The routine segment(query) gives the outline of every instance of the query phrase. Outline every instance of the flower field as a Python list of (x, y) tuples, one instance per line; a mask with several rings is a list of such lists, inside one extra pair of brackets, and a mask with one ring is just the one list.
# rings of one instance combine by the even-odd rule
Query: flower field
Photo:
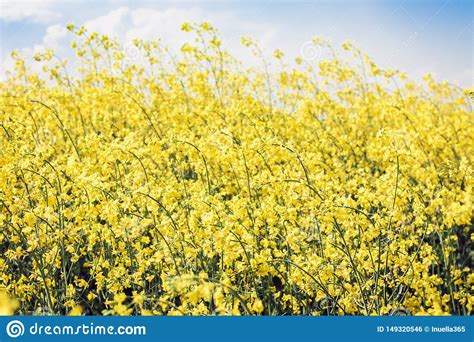
[[(474, 124), (468, 91), (428, 76), (416, 83), (401, 71), (380, 68), (364, 53), (349, 43), (343, 43), (341, 53), (319, 37), (310, 43), (321, 52), (321, 58), (288, 61), (279, 49), (268, 59), (253, 40), (244, 36), (242, 43), (255, 54), (255, 64), (241, 63), (225, 50), (218, 31), (209, 24), (184, 24), (190, 40), (175, 54), (158, 41), (135, 40), (133, 47), (139, 56), (131, 59), (124, 46), (111, 38), (69, 24), (77, 60), (72, 67), (48, 49), (28, 62), (14, 52), (15, 70), (0, 86), (0, 314), (190, 315), (472, 315), (474, 278), (472, 273)], [(31, 63), (42, 65), (43, 72), (32, 72)]]

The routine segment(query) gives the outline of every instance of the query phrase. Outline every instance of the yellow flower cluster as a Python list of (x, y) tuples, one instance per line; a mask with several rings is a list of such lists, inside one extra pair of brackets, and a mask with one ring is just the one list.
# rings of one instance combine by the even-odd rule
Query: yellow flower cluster
[[(320, 44), (321, 58), (308, 61), (302, 55), (293, 66), (286, 65), (279, 49), (269, 61), (253, 40), (243, 37), (243, 42), (259, 59), (255, 66), (245, 66), (224, 49), (218, 31), (208, 23), (200, 25), (185, 23), (182, 29), (194, 37), (175, 55), (159, 41), (134, 40), (135, 56), (113, 39), (68, 24), (77, 58), (74, 70), (50, 50), (34, 56), (44, 71), (35, 73), (18, 53), (12, 53), (16, 68), (0, 86), (0, 285), (19, 301), (18, 313), (189, 315), (300, 315), (472, 314), (474, 279), (472, 272), (474, 127), (469, 92), (426, 76), (422, 83), (413, 82), (397, 70), (382, 70), (365, 54), (347, 42), (341, 55), (328, 43), (315, 38), (314, 44)], [(11, 314), (17, 307), (0, 291), (0, 313)]]

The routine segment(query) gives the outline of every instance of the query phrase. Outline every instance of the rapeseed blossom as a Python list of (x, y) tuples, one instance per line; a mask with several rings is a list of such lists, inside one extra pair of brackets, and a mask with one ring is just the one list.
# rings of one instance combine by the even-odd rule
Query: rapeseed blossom
[[(249, 36), (241, 40), (263, 62), (249, 68), (230, 55), (217, 30), (209, 24), (183, 23), (182, 30), (193, 36), (175, 56), (159, 41), (133, 41), (141, 59), (130, 59), (123, 47), (113, 39), (70, 24), (66, 28), (75, 35), (73, 45), (80, 67), (74, 71), (50, 49), (38, 54), (28, 62), (14, 51), (15, 69), (0, 85), (0, 284), (9, 294), (0, 290), (0, 314), (31, 313), (141, 315), (304, 315), (472, 314), (474, 277), (472, 273), (474, 127), (469, 92), (427, 75), (421, 83), (413, 81), (400, 71), (381, 68), (351, 43), (344, 42), (341, 56), (328, 41), (314, 37), (322, 55), (309, 61), (300, 56), (294, 67), (286, 64), (284, 52), (276, 49), (270, 61)], [(30, 63), (42, 63), (43, 72), (31, 72)]]

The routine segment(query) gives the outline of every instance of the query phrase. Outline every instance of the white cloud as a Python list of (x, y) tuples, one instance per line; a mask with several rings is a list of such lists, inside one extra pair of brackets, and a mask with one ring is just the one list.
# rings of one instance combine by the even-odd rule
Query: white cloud
[[(105, 14), (98, 16), (82, 23), (73, 21), (77, 26), (84, 25), (91, 32), (96, 32), (108, 35), (119, 39), (125, 46), (135, 38), (154, 40), (159, 38), (176, 53), (184, 42), (194, 39), (193, 35), (180, 30), (182, 22), (200, 23), (204, 21), (210, 21), (222, 33), (224, 46), (236, 56), (249, 63), (253, 58), (248, 48), (241, 45), (240, 40), (241, 35), (249, 35), (257, 39), (263, 48), (272, 48), (277, 46), (278, 31), (270, 25), (260, 22), (255, 22), (243, 19), (239, 14), (228, 10), (205, 11), (197, 7), (170, 7), (162, 9), (148, 8), (130, 8), (125, 6), (111, 10)], [(72, 37), (63, 24), (55, 24), (46, 27), (45, 34), (39, 42), (31, 46), (20, 49), (20, 53), (30, 59), (37, 52), (50, 48), (54, 49), (57, 55), (70, 60), (71, 68), (74, 64), (74, 59), (72, 51), (69, 47)], [(10, 57), (5, 56), (0, 74), (11, 68), (13, 62)]]
[(230, 50), (233, 54), (247, 62), (253, 58), (248, 48), (242, 46), (240, 40), (241, 36), (248, 35), (256, 39), (263, 49), (271, 50), (277, 46), (281, 47), (281, 42), (278, 41), (278, 30), (265, 22), (256, 22), (245, 19), (238, 13), (227, 10), (221, 10), (205, 11), (201, 8), (195, 7), (170, 7), (162, 9), (148, 8), (138, 8), (120, 7), (84, 23), (89, 30), (116, 37), (125, 44), (136, 38), (155, 40), (160, 38), (162, 42), (176, 52), (184, 42), (194, 39), (189, 33), (183, 32), (180, 29), (183, 22), (200, 23), (204, 21), (210, 21), (222, 34), (224, 47)]
[(51, 22), (61, 17), (61, 13), (53, 8), (57, 4), (57, 0), (2, 0), (0, 3), (0, 19), (9, 22), (28, 20), (35, 22), (44, 23)]
[(159, 37), (172, 42), (177, 39), (181, 40), (184, 35), (180, 30), (181, 24), (185, 21), (193, 22), (205, 20), (205, 14), (198, 8), (181, 9), (175, 8), (170, 8), (162, 11), (158, 10), (150, 10), (143, 8), (134, 10), (131, 14), (132, 26), (127, 33), (127, 38), (132, 39), (135, 37), (141, 37), (147, 39), (155, 39)]
[(61, 47), (65, 39), (68, 35), (68, 32), (64, 25), (56, 24), (55, 25), (49, 26), (46, 31), (46, 35), (43, 37), (42, 44), (43, 45), (50, 48), (57, 49)]
[[(57, 53), (55, 54), (66, 58), (68, 53), (67, 48), (69, 44), (68, 32), (64, 25), (56, 24), (47, 27), (46, 32), (41, 42), (32, 46), (19, 49), (19, 53), (23, 56), (32, 61), (29, 66), (34, 72), (41, 72), (41, 65), (32, 60), (35, 53), (42, 52), (47, 48), (51, 48)], [(0, 64), (0, 80), (4, 79), (7, 70), (11, 71), (14, 67), (14, 61), (10, 54), (4, 57), (3, 63)]]
[(108, 35), (113, 36), (120, 36), (127, 27), (126, 21), (130, 15), (131, 10), (127, 7), (120, 7), (120, 8), (113, 10), (108, 13), (104, 15), (100, 16), (88, 21), (84, 24), (89, 30)]

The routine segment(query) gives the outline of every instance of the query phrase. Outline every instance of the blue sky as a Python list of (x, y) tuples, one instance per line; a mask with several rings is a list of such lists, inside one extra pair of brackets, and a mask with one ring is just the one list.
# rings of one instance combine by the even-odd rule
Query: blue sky
[(316, 35), (330, 38), (336, 45), (349, 38), (381, 65), (406, 71), (415, 79), (427, 72), (433, 72), (438, 80), (446, 80), (464, 86), (471, 86), (473, 82), (473, 32), (474, 6), (471, 1), (446, 0), (442, 1), (404, 1), (400, 0), (384, 1), (288, 1), (277, 0), (243, 1), (131, 1), (112, 0), (104, 1), (44, 0), (40, 1), (0, 0), (0, 41), (1, 73), (11, 64), (8, 53), (16, 48), (28, 55), (44, 47), (53, 47), (64, 57), (70, 57), (69, 37), (65, 29), (66, 23), (84, 24), (95, 30), (114, 35), (125, 42), (137, 36), (152, 39), (159, 36), (172, 47), (178, 48), (186, 38), (179, 29), (183, 21), (210, 21), (221, 30), (225, 45), (245, 61), (247, 51), (240, 45), (240, 36), (249, 35), (260, 41), (262, 47), (270, 52), (277, 48), (282, 49), (291, 60), (301, 52), (302, 46)]

